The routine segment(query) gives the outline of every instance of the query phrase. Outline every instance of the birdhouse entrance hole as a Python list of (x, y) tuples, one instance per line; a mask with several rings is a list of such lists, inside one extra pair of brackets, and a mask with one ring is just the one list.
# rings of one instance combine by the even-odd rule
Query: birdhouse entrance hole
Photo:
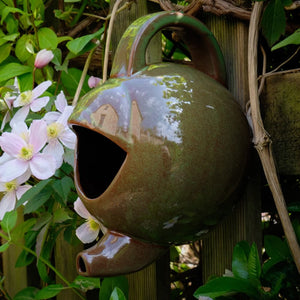
[(121, 148), (109, 139), (99, 133), (84, 127), (73, 125), (73, 128), (77, 136), (77, 154), (75, 158), (75, 163), (77, 166), (76, 174), (77, 182), (85, 196), (92, 199), (98, 197), (106, 190), (113, 180), (121, 167), (126, 157), (127, 153)]

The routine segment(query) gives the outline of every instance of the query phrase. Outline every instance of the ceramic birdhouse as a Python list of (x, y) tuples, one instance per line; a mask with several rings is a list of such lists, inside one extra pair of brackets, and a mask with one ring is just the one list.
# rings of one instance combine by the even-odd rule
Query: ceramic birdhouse
[[(79, 196), (90, 213), (107, 228), (107, 232), (95, 246), (78, 254), (77, 261), (78, 273), (88, 276), (110, 276), (137, 271), (154, 261), (172, 244), (182, 244), (198, 239), (205, 235), (230, 211), (239, 191), (246, 166), (250, 139), (247, 121), (239, 106), (225, 86), (226, 80), (224, 63), (220, 49), (212, 33), (198, 20), (180, 13), (161, 12), (142, 17), (134, 22), (125, 32), (120, 42), (114, 58), (110, 79), (84, 96), (77, 105), (69, 121), (78, 138), (75, 159), (75, 183)], [(172, 62), (165, 62), (147, 65), (145, 57), (147, 46), (154, 34), (167, 27), (172, 27), (188, 48), (191, 56), (191, 63), (186, 65)]]

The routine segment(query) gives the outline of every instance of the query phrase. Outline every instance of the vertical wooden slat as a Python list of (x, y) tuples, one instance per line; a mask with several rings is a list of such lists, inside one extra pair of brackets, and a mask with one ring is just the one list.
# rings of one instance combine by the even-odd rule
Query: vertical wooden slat
[[(22, 250), (21, 248), (14, 245), (11, 245), (7, 251), (3, 252), (3, 273), (5, 277), (4, 285), (7, 292), (12, 297), (18, 292), (23, 289), (27, 287), (27, 271), (26, 267), (15, 268), (16, 262)], [(21, 224), (24, 220), (23, 213), (23, 207), (17, 208), (18, 216), (17, 224)], [(24, 241), (20, 241), (20, 243), (24, 243)]]
[[(64, 240), (63, 234), (60, 234), (56, 240), (55, 249), (55, 265), (59, 272), (70, 282), (74, 280), (78, 274), (76, 268), (76, 257), (79, 252), (83, 250), (83, 244), (74, 247)], [(59, 293), (56, 297), (57, 300), (78, 300), (81, 298), (75, 294), (71, 289), (66, 289)], [(58, 277), (56, 282), (64, 284)]]
[[(203, 276), (204, 282), (212, 275), (221, 275), (225, 273), (225, 268), (231, 269), (232, 252), (235, 244), (242, 240), (246, 240), (250, 243), (255, 241), (260, 248), (261, 242), (260, 200), (260, 186), (259, 182), (260, 168), (256, 155), (253, 153), (253, 159), (250, 163), (251, 169), (247, 174), (247, 181), (244, 193), (241, 199), (236, 205), (231, 215), (225, 218), (202, 243), (203, 248), (202, 251)], [(247, 75), (247, 53), (248, 31), (248, 24), (235, 19), (218, 17), (211, 15), (207, 15), (204, 21), (215, 36), (222, 50), (224, 57), (227, 71), (228, 81), (228, 88), (244, 110), (249, 99)]]

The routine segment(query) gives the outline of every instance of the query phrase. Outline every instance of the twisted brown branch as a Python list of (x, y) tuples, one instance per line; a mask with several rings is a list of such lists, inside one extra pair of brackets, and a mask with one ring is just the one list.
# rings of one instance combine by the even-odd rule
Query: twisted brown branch
[(299, 273), (300, 273), (300, 250), (294, 230), (287, 210), (285, 201), (278, 178), (275, 165), (271, 144), (271, 140), (264, 127), (260, 112), (257, 77), (257, 50), (259, 30), (259, 24), (262, 13), (263, 6), (263, 2), (255, 2), (251, 16), (249, 28), (248, 49), (248, 69), (249, 91), (251, 110), (251, 114), (253, 125), (254, 136), (253, 140), (255, 148), (258, 152), (270, 190), (271, 190), (278, 213), (282, 223), (283, 229), (296, 265)]

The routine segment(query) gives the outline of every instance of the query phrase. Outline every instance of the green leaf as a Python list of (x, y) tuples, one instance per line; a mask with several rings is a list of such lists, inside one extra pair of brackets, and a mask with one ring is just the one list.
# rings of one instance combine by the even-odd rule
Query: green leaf
[(17, 222), (18, 214), (16, 210), (12, 210), (14, 211), (6, 212), (5, 214), (2, 221), (1, 222), (1, 227), (4, 232), (9, 233), (15, 226)]
[[(61, 80), (63, 83), (69, 95), (74, 96), (76, 92), (80, 79), (82, 72), (81, 70), (74, 68), (70, 68), (69, 70), (68, 68), (68, 73), (64, 72), (61, 73)], [(87, 83), (87, 78), (86, 78), (80, 94), (81, 96), (85, 94), (90, 90)]]
[(2, 63), (10, 54), (12, 47), (13, 46), (9, 43), (7, 43), (1, 46), (0, 47), (0, 63)]
[(284, 7), (281, 1), (282, 0), (271, 0), (267, 5), (263, 14), (262, 21), (261, 23), (263, 35), (264, 35), (269, 45), (271, 46), (279, 39), (281, 35), (285, 33), (285, 29), (286, 23)]
[(276, 259), (276, 260), (280, 259), (282, 261), (291, 258), (291, 255), (287, 244), (278, 237), (273, 235), (266, 235), (264, 238), (264, 244), (266, 252), (271, 258), (272, 259)]
[(121, 289), (126, 297), (128, 297), (128, 281), (126, 277), (124, 276), (115, 276), (117, 277), (112, 277), (104, 278), (102, 282), (101, 283), (99, 295), (99, 300), (105, 300), (110, 299), (110, 297), (114, 289), (117, 287)]
[(15, 34), (8, 35), (4, 35), (0, 37), (0, 45), (2, 45), (8, 42), (9, 41), (14, 41), (19, 35), (19, 33), (13, 33)]
[(116, 287), (115, 287), (109, 299), (110, 300), (126, 300), (126, 298), (124, 294), (120, 288)]
[(77, 54), (81, 51), (82, 51), (85, 46), (93, 39), (102, 35), (104, 31), (104, 27), (101, 28), (101, 29), (96, 32), (92, 34), (86, 35), (75, 39), (67, 43), (66, 45), (69, 50), (75, 54)]
[(26, 233), (33, 227), (36, 222), (36, 220), (35, 218), (31, 218), (17, 225), (14, 229), (11, 235), (13, 241), (17, 241), (23, 238), (25, 234)]
[(300, 212), (300, 202), (292, 202), (294, 203), (290, 203), (288, 206), (288, 211), (291, 212)]
[(25, 215), (26, 213), (30, 213), (36, 210), (40, 207), (50, 198), (52, 194), (52, 190), (49, 185), (53, 180), (54, 179), (49, 179), (45, 180), (42, 180), (27, 191), (26, 191), (17, 203), (16, 207), (18, 207), (27, 201), (28, 201), (25, 207), (24, 211)]
[(32, 300), (36, 299), (35, 296), (39, 290), (35, 287), (28, 287), (24, 289), (23, 289), (16, 294), (13, 299), (14, 300)]
[(29, 43), (33, 44), (33, 37), (30, 33), (29, 35), (23, 34), (18, 40), (16, 44), (15, 51), (15, 53), (17, 57), (21, 62), (25, 62), (32, 54), (28, 51), (26, 45)]
[(194, 297), (199, 298), (200, 296), (204, 296), (214, 298), (221, 296), (227, 295), (229, 293), (242, 293), (247, 295), (253, 299), (261, 300), (261, 296), (259, 290), (259, 286), (253, 284), (252, 281), (246, 279), (230, 277), (221, 277), (209, 281), (203, 286), (199, 287), (194, 293)]
[(9, 248), (10, 244), (11, 243), (7, 242), (6, 243), (1, 245), (0, 248), (0, 253), (5, 251)]
[(1, 15), (1, 25), (3, 25), (3, 23), (9, 14), (12, 13), (25, 14), (25, 12), (15, 7), (11, 7), (7, 6), (2, 10)]
[(31, 90), (33, 86), (33, 74), (31, 73), (28, 73), (18, 76), (19, 85), (20, 89), (21, 92)]
[(86, 291), (91, 290), (98, 288), (100, 288), (100, 279), (98, 278), (87, 277), (81, 276), (77, 276), (71, 285), (72, 287), (77, 288), (84, 292), (88, 292)]
[(61, 292), (64, 288), (62, 284), (51, 284), (53, 285), (49, 285), (41, 290), (36, 294), (35, 299), (48, 299), (55, 296)]
[(50, 212), (46, 212), (44, 213), (40, 216), (40, 217), (36, 219), (36, 223), (34, 227), (31, 229), (34, 231), (38, 231), (44, 226), (52, 220), (52, 214)]
[(299, 45), (300, 43), (300, 28), (299, 28), (292, 34), (283, 40), (272, 47), (271, 50), (272, 51), (276, 50), (283, 47), (287, 46), (291, 44)]
[(39, 257), (40, 256), (43, 246), (46, 240), (50, 224), (51, 223), (47, 223), (41, 230), (38, 235), (37, 237), (36, 244), (36, 248), (35, 246), (37, 257)]
[(247, 279), (249, 274), (248, 273), (248, 261), (247, 256), (244, 250), (244, 249), (240, 243), (238, 243), (234, 248), (233, 254), (232, 265), (232, 271), (235, 277)]
[(65, 208), (61, 208), (57, 210), (56, 210), (53, 215), (53, 223), (62, 223), (66, 221), (67, 220), (72, 219), (69, 215), (67, 210)]
[(33, 69), (32, 67), (21, 65), (23, 64), (13, 63), (8, 63), (10, 64), (6, 64), (0, 67), (0, 82), (4, 81), (8, 81), (7, 80), (18, 76), (27, 73), (32, 73)]
[(259, 279), (261, 274), (261, 267), (260, 260), (257, 247), (255, 243), (253, 243), (250, 250), (248, 261), (248, 268), (249, 278), (254, 279)]
[(71, 191), (72, 188), (74, 188), (74, 184), (72, 179), (70, 177), (66, 176), (59, 180), (55, 180), (53, 184), (52, 185), (53, 190), (54, 190), (66, 205), (68, 197), (68, 196)]
[(57, 48), (58, 43), (57, 36), (54, 31), (49, 28), (45, 27), (41, 28), (40, 28), (38, 32), (38, 37), (40, 48), (43, 49), (53, 50)]

